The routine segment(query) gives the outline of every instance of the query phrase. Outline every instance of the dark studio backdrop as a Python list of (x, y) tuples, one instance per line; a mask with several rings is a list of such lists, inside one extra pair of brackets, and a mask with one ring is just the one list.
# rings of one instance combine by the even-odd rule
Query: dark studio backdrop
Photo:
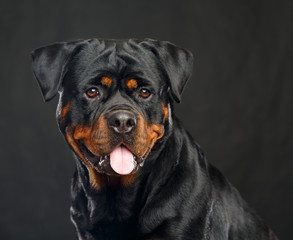
[(2, 0), (0, 4), (1, 33), (0, 58), (1, 73), (0, 100), (1, 113), (0, 124), (1, 130), (0, 147), (1, 155), (0, 178), (0, 239), (15, 239), (31, 240), (38, 239), (74, 239), (75, 231), (69, 219), (70, 189), (70, 181), (75, 165), (72, 155), (57, 128), (55, 113), (57, 99), (45, 104), (31, 71), (30, 53), (32, 49), (55, 42), (94, 37), (103, 38), (143, 38), (147, 37), (163, 40), (167, 40), (192, 51), (195, 57), (194, 72), (183, 94), (183, 102), (176, 106), (176, 111), (185, 126), (204, 150), (209, 161), (220, 169), (256, 212), (263, 217), (281, 239), (292, 239), (293, 233), (292, 205), (293, 201), (293, 62), (293, 1), (273, 1), (191, 0), (187, 1), (133, 0), (129, 1), (95, 0), (6, 1)]

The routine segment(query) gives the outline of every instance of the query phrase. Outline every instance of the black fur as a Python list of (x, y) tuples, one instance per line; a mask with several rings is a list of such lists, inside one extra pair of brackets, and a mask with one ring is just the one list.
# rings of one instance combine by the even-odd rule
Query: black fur
[[(78, 124), (87, 124), (92, 126), (98, 118), (120, 108), (128, 110), (142, 116), (148, 124), (156, 123), (164, 128), (164, 136), (158, 140), (145, 160), (144, 166), (138, 168), (134, 182), (127, 185), (119, 184), (120, 176), (113, 176), (108, 171), (98, 173), (104, 183), (104, 187), (98, 188), (92, 187), (88, 166), (75, 152), (77, 168), (72, 181), (71, 195), (72, 197), (71, 218), (76, 227), (79, 239), (122, 240), (154, 239), (177, 240), (183, 239), (248, 240), (277, 239), (271, 231), (255, 213), (249, 209), (238, 193), (222, 175), (219, 171), (207, 162), (200, 148), (182, 127), (172, 111), (173, 98), (178, 103), (183, 89), (192, 72), (192, 57), (191, 53), (168, 42), (162, 42), (148, 39), (142, 40), (104, 40), (93, 39), (64, 43), (60, 43), (38, 49), (33, 52), (33, 70), (46, 101), (51, 99), (59, 92), (60, 98), (57, 110), (57, 117), (60, 129), (66, 137), (67, 127)], [(86, 97), (84, 92), (91, 87), (97, 87), (100, 93), (100, 97), (94, 100)], [(131, 78), (137, 79), (138, 85), (137, 89), (126, 89), (125, 82)], [(143, 99), (138, 96), (140, 88), (147, 88), (151, 93), (151, 98)], [(113, 81), (109, 87), (102, 86), (99, 81), (104, 76), (110, 77)], [(123, 136), (125, 144), (132, 150), (134, 135)], [(121, 140), (111, 131), (109, 138), (114, 148)], [(162, 104), (168, 109), (168, 116), (164, 115)], [(62, 110), (70, 103), (69, 111)]]

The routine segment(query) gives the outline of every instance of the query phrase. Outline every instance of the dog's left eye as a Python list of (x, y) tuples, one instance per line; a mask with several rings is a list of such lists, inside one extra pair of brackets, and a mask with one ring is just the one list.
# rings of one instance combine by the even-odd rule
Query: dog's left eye
[(99, 96), (99, 92), (97, 88), (91, 88), (86, 91), (86, 95), (90, 98), (93, 98)]

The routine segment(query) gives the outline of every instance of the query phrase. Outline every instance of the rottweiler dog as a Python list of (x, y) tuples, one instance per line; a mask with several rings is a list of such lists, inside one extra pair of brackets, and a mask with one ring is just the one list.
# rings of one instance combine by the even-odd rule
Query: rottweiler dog
[(237, 192), (218, 170), (207, 162), (202, 151), (174, 115), (172, 108), (174, 101), (179, 103), (184, 86), (192, 73), (193, 57), (189, 51), (167, 42), (148, 39), (139, 40), (135, 39), (121, 40), (90, 39), (59, 43), (37, 49), (32, 53), (33, 71), (42, 92), (44, 100), (48, 101), (59, 93), (59, 101), (57, 109), (57, 121), (60, 129), (75, 156), (77, 169), (72, 180), (71, 193), (72, 204), (70, 209), (72, 221), (76, 228), (79, 240), (159, 240), (197, 240), (202, 239), (209, 240), (250, 240), (277, 239), (268, 226), (250, 209)]

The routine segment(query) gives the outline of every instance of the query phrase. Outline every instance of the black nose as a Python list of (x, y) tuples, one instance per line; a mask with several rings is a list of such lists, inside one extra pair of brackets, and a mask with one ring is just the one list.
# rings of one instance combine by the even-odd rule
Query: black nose
[(108, 124), (111, 128), (112, 128), (118, 133), (127, 133), (129, 132), (136, 126), (137, 120), (135, 116), (132, 112), (125, 110), (120, 110), (116, 111), (110, 112), (107, 118)]

